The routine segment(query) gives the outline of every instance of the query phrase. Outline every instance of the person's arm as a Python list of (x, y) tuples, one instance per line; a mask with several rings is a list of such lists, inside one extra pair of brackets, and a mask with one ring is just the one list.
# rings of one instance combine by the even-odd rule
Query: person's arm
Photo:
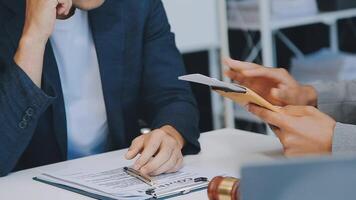
[(186, 143), (183, 149), (184, 154), (191, 154), (198, 153), (200, 149), (198, 141), (199, 136), (198, 123), (198, 112), (195, 100), (191, 91), (189, 84), (178, 80), (178, 77), (186, 74), (185, 67), (181, 55), (176, 47), (174, 34), (171, 32), (170, 27), (162, 2), (159, 0), (153, 0), (151, 4), (152, 6), (151, 15), (147, 23), (144, 52), (144, 64), (143, 89), (142, 89), (144, 101), (149, 114), (152, 128), (159, 128), (165, 125), (170, 125), (176, 129), (184, 138)]
[(143, 107), (147, 109), (148, 118), (151, 128), (155, 130), (147, 135), (143, 135), (134, 141), (127, 156), (130, 160), (140, 152), (142, 153), (135, 164), (136, 169), (140, 169), (143, 173), (155, 175), (162, 173), (177, 171), (182, 165), (182, 154), (194, 154), (200, 152), (198, 122), (199, 120), (197, 107), (189, 85), (178, 80), (178, 77), (185, 74), (184, 65), (180, 54), (176, 46), (174, 35), (171, 31), (163, 5), (160, 0), (149, 0), (150, 10), (146, 25), (144, 40), (144, 68), (142, 80), (142, 98), (144, 105)]
[(50, 91), (43, 91), (34, 84), (33, 82), (19, 66), (12, 61), (8, 60), (12, 58), (4, 58), (3, 55), (0, 59), (0, 118), (0, 153), (0, 176), (4, 176), (11, 172), (32, 138), (34, 132), (38, 121), (41, 115), (47, 108), (54, 99), (55, 94)]
[[(8, 39), (8, 34), (3, 27), (0, 27), (0, 112), (0, 176), (4, 176), (11, 172), (32, 138), (34, 132), (41, 114), (45, 111), (53, 100), (55, 95), (52, 91), (44, 91), (40, 89), (42, 78), (43, 57), (50, 30), (50, 25), (54, 23), (56, 16), (56, 9), (61, 8), (56, 0), (27, 0), (26, 22), (21, 39), (18, 45), (17, 50), (13, 50), (13, 44)], [(50, 16), (52, 11), (53, 18), (51, 22)]]
[(342, 82), (321, 82), (312, 85), (316, 90), (318, 94), (318, 108), (325, 113), (333, 117), (336, 121), (348, 124), (356, 124), (356, 115), (355, 117), (356, 109), (356, 81), (346, 81)]
[(14, 57), (15, 62), (29, 77), (38, 87), (41, 87), (43, 62), (44, 54), (46, 45), (49, 38), (53, 31), (55, 22), (57, 15), (69, 14), (69, 12), (72, 6), (72, 0), (26, 0), (26, 16), (22, 36), (19, 42), (19, 45)]

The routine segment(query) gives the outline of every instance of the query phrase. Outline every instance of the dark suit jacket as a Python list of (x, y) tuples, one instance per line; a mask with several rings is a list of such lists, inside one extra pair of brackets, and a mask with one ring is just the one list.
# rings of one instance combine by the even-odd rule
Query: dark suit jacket
[[(187, 143), (182, 153), (187, 154), (197, 153), (200, 149), (198, 141), (198, 116), (195, 102), (188, 85), (177, 80), (178, 76), (185, 74), (183, 62), (175, 44), (174, 35), (170, 32), (170, 28), (161, 0), (107, 0), (102, 7), (89, 12), (90, 23), (97, 52), (99, 62), (110, 133), (110, 143), (107, 150), (119, 149), (128, 147), (133, 139), (139, 135), (138, 119), (146, 119), (152, 128), (157, 128), (168, 124), (173, 126), (183, 135)], [(43, 82), (41, 89), (37, 87), (13, 60), (21, 35), (24, 22), (25, 0), (0, 0), (0, 175), (5, 175), (12, 171), (43, 165), (66, 160), (67, 148), (67, 133), (64, 103), (60, 80), (56, 63), (50, 42), (48, 42), (44, 59)], [(91, 110), (82, 110), (89, 115)]]

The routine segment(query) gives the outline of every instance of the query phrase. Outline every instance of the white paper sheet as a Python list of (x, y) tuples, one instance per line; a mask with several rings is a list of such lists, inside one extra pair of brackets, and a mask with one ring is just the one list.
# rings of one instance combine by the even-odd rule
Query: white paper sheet
[(44, 173), (37, 177), (38, 179), (53, 183), (64, 185), (90, 193), (112, 198), (115, 199), (129, 200), (144, 199), (148, 199), (152, 196), (147, 195), (146, 192), (148, 189), (155, 188), (156, 190), (165, 191), (170, 189), (179, 188), (185, 185), (187, 181), (191, 181), (195, 178), (202, 177), (201, 175), (185, 168), (176, 173), (169, 174), (165, 174), (158, 176), (152, 178), (156, 184), (152, 187), (129, 175), (121, 168), (84, 170), (82, 169), (72, 170), (68, 170), (52, 173)]
[(177, 79), (184, 81), (192, 82), (201, 84), (206, 85), (212, 87), (225, 88), (231, 90), (235, 92), (246, 92), (246, 90), (244, 87), (237, 84), (232, 83), (228, 83), (221, 81), (217, 79), (202, 75), (203, 74), (191, 74), (189, 75), (181, 76)]

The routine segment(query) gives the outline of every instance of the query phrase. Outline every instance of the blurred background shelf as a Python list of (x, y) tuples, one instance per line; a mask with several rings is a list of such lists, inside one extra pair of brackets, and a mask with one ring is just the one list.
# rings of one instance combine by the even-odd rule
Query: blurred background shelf
[[(314, 24), (323, 24), (329, 27), (329, 47), (333, 53), (339, 53), (339, 37), (338, 22), (343, 19), (356, 17), (356, 8), (326, 12), (319, 12), (316, 1), (309, 0), (307, 1), (301, 1), (308, 10), (300, 13), (274, 15), (273, 10), (281, 9), (281, 5), (274, 5), (271, 3), (277, 3), (281, 1), (265, 0), (236, 1), (230, 0), (228, 2), (229, 28), (233, 30), (239, 30), (247, 32), (251, 31), (258, 32), (260, 33), (260, 38), (256, 43), (251, 40), (249, 44), (250, 52), (243, 60), (252, 62), (256, 62), (257, 57), (261, 54), (262, 60), (261, 64), (265, 66), (278, 67), (277, 56), (276, 38), (280, 39), (285, 46), (293, 53), (295, 57), (304, 58), (305, 54), (297, 45), (282, 32), (282, 29), (301, 27)], [(241, 120), (245, 120), (256, 123), (261, 123), (259, 120), (247, 113), (242, 109), (238, 107), (235, 110), (235, 117)], [(285, 2), (284, 6), (285, 6), (284, 10), (289, 9), (293, 9), (292, 5), (288, 6)], [(248, 32), (245, 36), (250, 37)], [(242, 9), (239, 5), (245, 6)], [(294, 2), (293, 1), (284, 1), (287, 2)], [(248, 10), (247, 12), (243, 10)]]
[[(270, 26), (270, 30), (276, 30), (294, 27), (308, 25), (312, 24), (321, 23), (329, 25), (337, 21), (342, 19), (351, 18), (356, 16), (356, 8), (352, 8), (344, 10), (325, 12), (319, 12), (319, 13), (307, 16), (300, 16), (281, 18), (275, 18), (271, 17)], [(234, 29), (246, 30), (259, 31), (261, 30), (262, 25), (259, 21), (239, 23), (231, 20), (229, 23), (229, 28)], [(269, 0), (264, 0), (267, 1)]]
[[(235, 20), (245, 13), (235, 10), (234, 0), (163, 0), (173, 31), (176, 35), (176, 41), (186, 63), (188, 73), (202, 73), (217, 78), (223, 78), (222, 73), (225, 67), (221, 65), (221, 57), (229, 56), (231, 52), (233, 58), (254, 62), (273, 67), (284, 66), (289, 69), (294, 58), (304, 60), (311, 53), (317, 52), (323, 48), (327, 48), (332, 53), (342, 53), (345, 49), (356, 53), (356, 46), (355, 42), (356, 28), (351, 19), (356, 17), (356, 8), (351, 8), (324, 12), (320, 12), (314, 0), (239, 0), (239, 2), (253, 2), (257, 5), (243, 10), (249, 15), (254, 17), (248, 20)], [(251, 129), (250, 122), (263, 126), (262, 122), (239, 107), (213, 93), (206, 87), (192, 84), (195, 95), (198, 100), (201, 117), (200, 128), (204, 131), (223, 127)], [(310, 5), (302, 9), (295, 9), (304, 2)], [(286, 3), (295, 3), (287, 9), (281, 9)], [(318, 0), (322, 2), (329, 1), (348, 1), (346, 0)], [(236, 53), (242, 51), (246, 53)], [(229, 38), (227, 32), (229, 29)]]
[[(316, 6), (315, 8), (315, 12), (311, 11), (304, 15), (294, 16), (275, 16), (271, 13), (273, 9), (272, 0), (261, 0), (255, 1), (229, 1), (228, 3), (230, 7), (229, 13), (229, 29), (236, 29), (248, 31), (257, 31), (261, 32), (261, 39), (255, 47), (259, 50), (262, 50), (263, 64), (266, 66), (277, 66), (276, 59), (275, 36), (279, 37), (294, 53), (300, 56), (300, 51), (295, 44), (286, 37), (280, 30), (283, 29), (321, 23), (329, 26), (330, 32), (330, 48), (334, 51), (339, 51), (338, 38), (338, 21), (342, 19), (351, 18), (356, 16), (356, 8), (353, 8), (342, 10), (326, 12), (319, 12)], [(243, 17), (239, 12), (237, 4), (241, 2), (250, 2), (255, 3), (258, 9), (255, 14), (250, 14), (250, 16), (259, 16), (253, 20), (249, 20)], [(316, 5), (316, 1), (308, 0), (307, 6), (312, 7)]]

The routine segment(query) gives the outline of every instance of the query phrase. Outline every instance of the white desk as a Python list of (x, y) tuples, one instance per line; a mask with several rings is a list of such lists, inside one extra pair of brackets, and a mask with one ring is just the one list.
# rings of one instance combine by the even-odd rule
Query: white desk
[[(225, 129), (217, 131), (202, 134), (201, 138), (202, 152), (198, 155), (185, 157), (185, 164), (198, 169), (202, 168), (216, 171), (218, 168), (220, 172), (239, 177), (240, 166), (250, 162), (271, 160), (281, 155), (282, 149), (281, 145), (276, 138), (269, 136), (264, 136), (236, 130)], [(72, 200), (90, 199), (87, 197), (64, 190), (38, 182), (32, 180), (33, 177), (39, 174), (44, 170), (49, 171), (54, 171), (65, 168), (69, 168), (78, 166), (109, 165), (117, 165), (130, 164), (131, 162), (121, 160), (126, 151), (122, 150), (76, 160), (69, 161), (42, 167), (21, 171), (0, 179), (0, 199), (23, 200), (21, 199), (36, 200), (52, 200), (59, 199)], [(179, 197), (174, 199), (191, 199), (200, 200), (207, 199), (206, 190)]]

